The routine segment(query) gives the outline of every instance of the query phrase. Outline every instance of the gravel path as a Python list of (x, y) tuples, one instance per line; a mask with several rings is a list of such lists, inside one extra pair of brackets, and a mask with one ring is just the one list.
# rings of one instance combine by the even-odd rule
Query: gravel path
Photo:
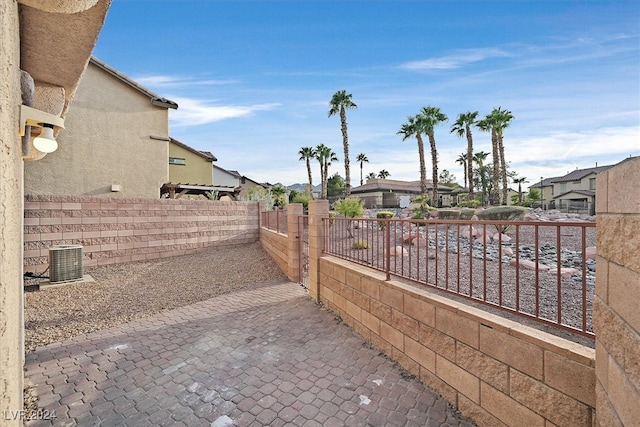
[(163, 311), (191, 304), (224, 294), (280, 281), (287, 280), (285, 276), (262, 248), (259, 242), (247, 245), (215, 247), (190, 255), (140, 262), (85, 268), (85, 274), (91, 275), (96, 282), (65, 285), (26, 293), (25, 320), (25, 349), (28, 353), (38, 347), (86, 333), (114, 326)]

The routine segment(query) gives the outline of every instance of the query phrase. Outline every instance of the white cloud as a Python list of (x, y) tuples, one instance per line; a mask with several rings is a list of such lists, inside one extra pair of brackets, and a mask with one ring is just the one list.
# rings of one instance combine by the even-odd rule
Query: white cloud
[(481, 61), (492, 58), (505, 57), (511, 56), (506, 51), (496, 48), (478, 48), (474, 49), (456, 50), (453, 54), (417, 61), (407, 62), (400, 65), (400, 68), (412, 71), (421, 71), (435, 69), (455, 69), (460, 68), (467, 64)]
[(170, 125), (174, 127), (193, 126), (202, 125), (228, 119), (246, 116), (258, 111), (266, 111), (271, 110), (280, 106), (280, 104), (274, 103), (247, 105), (249, 106), (229, 105), (216, 105), (209, 102), (195, 99), (186, 98), (172, 97), (172, 99), (178, 103), (179, 109), (170, 112)]
[(150, 75), (146, 76), (137, 76), (132, 79), (144, 87), (158, 88), (194, 86), (199, 85), (199, 86), (214, 85), (224, 85), (238, 83), (234, 80), (214, 79), (197, 79), (192, 77), (188, 77), (164, 75)]

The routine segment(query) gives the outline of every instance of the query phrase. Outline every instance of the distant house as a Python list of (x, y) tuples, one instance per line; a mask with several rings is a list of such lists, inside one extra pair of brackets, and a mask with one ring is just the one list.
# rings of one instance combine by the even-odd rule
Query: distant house
[(593, 215), (595, 212), (596, 188), (596, 175), (626, 161), (633, 159), (630, 157), (616, 164), (582, 169), (577, 169), (563, 176), (558, 177), (548, 178), (529, 186), (529, 189), (535, 188), (542, 191), (542, 201), (544, 209), (557, 209), (561, 211), (587, 213)]
[(161, 189), (161, 197), (175, 198), (190, 197), (209, 198), (215, 196), (219, 197), (225, 195), (233, 196), (235, 192), (235, 186), (214, 186), (213, 181), (213, 163), (218, 159), (210, 152), (197, 150), (171, 137), (169, 145), (169, 155), (168, 159), (169, 171), (169, 181), (164, 184)]
[(267, 184), (262, 184), (250, 179), (247, 177), (234, 170), (228, 170), (213, 164), (213, 181), (214, 185), (219, 186), (232, 187), (236, 189), (235, 193), (237, 197), (245, 197), (251, 189), (258, 188), (268, 188), (271, 186)]
[[(367, 180), (367, 184), (352, 188), (351, 194), (363, 200), (365, 208), (393, 208), (406, 207), (412, 199), (421, 194), (420, 181), (404, 181), (374, 178)], [(437, 206), (442, 207), (449, 207), (453, 204), (452, 188), (444, 185), (438, 185), (439, 199)], [(430, 195), (432, 188), (432, 181), (427, 181), (427, 194)]]
[(169, 167), (167, 159), (169, 139), (168, 110), (179, 108), (176, 103), (153, 93), (93, 56), (91, 57), (74, 96), (65, 119), (65, 129), (58, 137), (59, 149), (36, 162), (26, 162), (24, 170), (25, 194), (71, 195), (158, 198), (161, 186), (169, 179)]

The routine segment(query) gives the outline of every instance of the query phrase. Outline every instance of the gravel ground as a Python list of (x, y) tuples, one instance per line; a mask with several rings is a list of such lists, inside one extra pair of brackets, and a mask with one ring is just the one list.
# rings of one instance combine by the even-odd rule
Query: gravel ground
[(190, 255), (140, 262), (85, 268), (85, 273), (94, 278), (95, 282), (45, 288), (39, 291), (26, 292), (25, 321), (25, 348), (28, 353), (38, 347), (86, 333), (115, 326), (133, 320), (208, 299), (213, 297), (270, 283), (286, 280), (285, 276), (262, 248), (260, 242), (251, 244), (228, 247), (215, 247)]

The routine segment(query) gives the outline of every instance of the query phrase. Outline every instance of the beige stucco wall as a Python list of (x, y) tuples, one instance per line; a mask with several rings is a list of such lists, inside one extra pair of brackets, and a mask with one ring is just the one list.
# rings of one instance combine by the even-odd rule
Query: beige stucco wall
[(22, 409), (23, 358), (24, 359), (22, 326), (23, 322), (22, 300), (23, 296), (22, 273), (22, 161), (21, 140), (17, 133), (19, 112), (18, 107), (21, 103), (20, 76), (19, 65), (20, 61), (18, 6), (16, 0), (0, 2), (0, 133), (0, 302), (0, 425), (19, 425), (20, 420), (3, 420), (2, 414)]
[(199, 185), (213, 185), (213, 179), (212, 162), (197, 154), (173, 143), (169, 143), (169, 157), (173, 157), (185, 159), (185, 165), (169, 165), (169, 182), (176, 183)]
[[(25, 192), (29, 194), (68, 195), (159, 198), (160, 188), (168, 179), (168, 109), (153, 106), (149, 97), (109, 74), (90, 62), (80, 83), (65, 120), (65, 129), (58, 134), (59, 149), (38, 161), (25, 163)], [(113, 183), (120, 186), (121, 192), (111, 192)]]
[(596, 375), (597, 425), (610, 427), (638, 425), (640, 417), (640, 259), (638, 252), (640, 245), (640, 164), (640, 158), (635, 158), (597, 175), (598, 196), (596, 202), (598, 247), (596, 289), (594, 304), (594, 324), (596, 335)]

